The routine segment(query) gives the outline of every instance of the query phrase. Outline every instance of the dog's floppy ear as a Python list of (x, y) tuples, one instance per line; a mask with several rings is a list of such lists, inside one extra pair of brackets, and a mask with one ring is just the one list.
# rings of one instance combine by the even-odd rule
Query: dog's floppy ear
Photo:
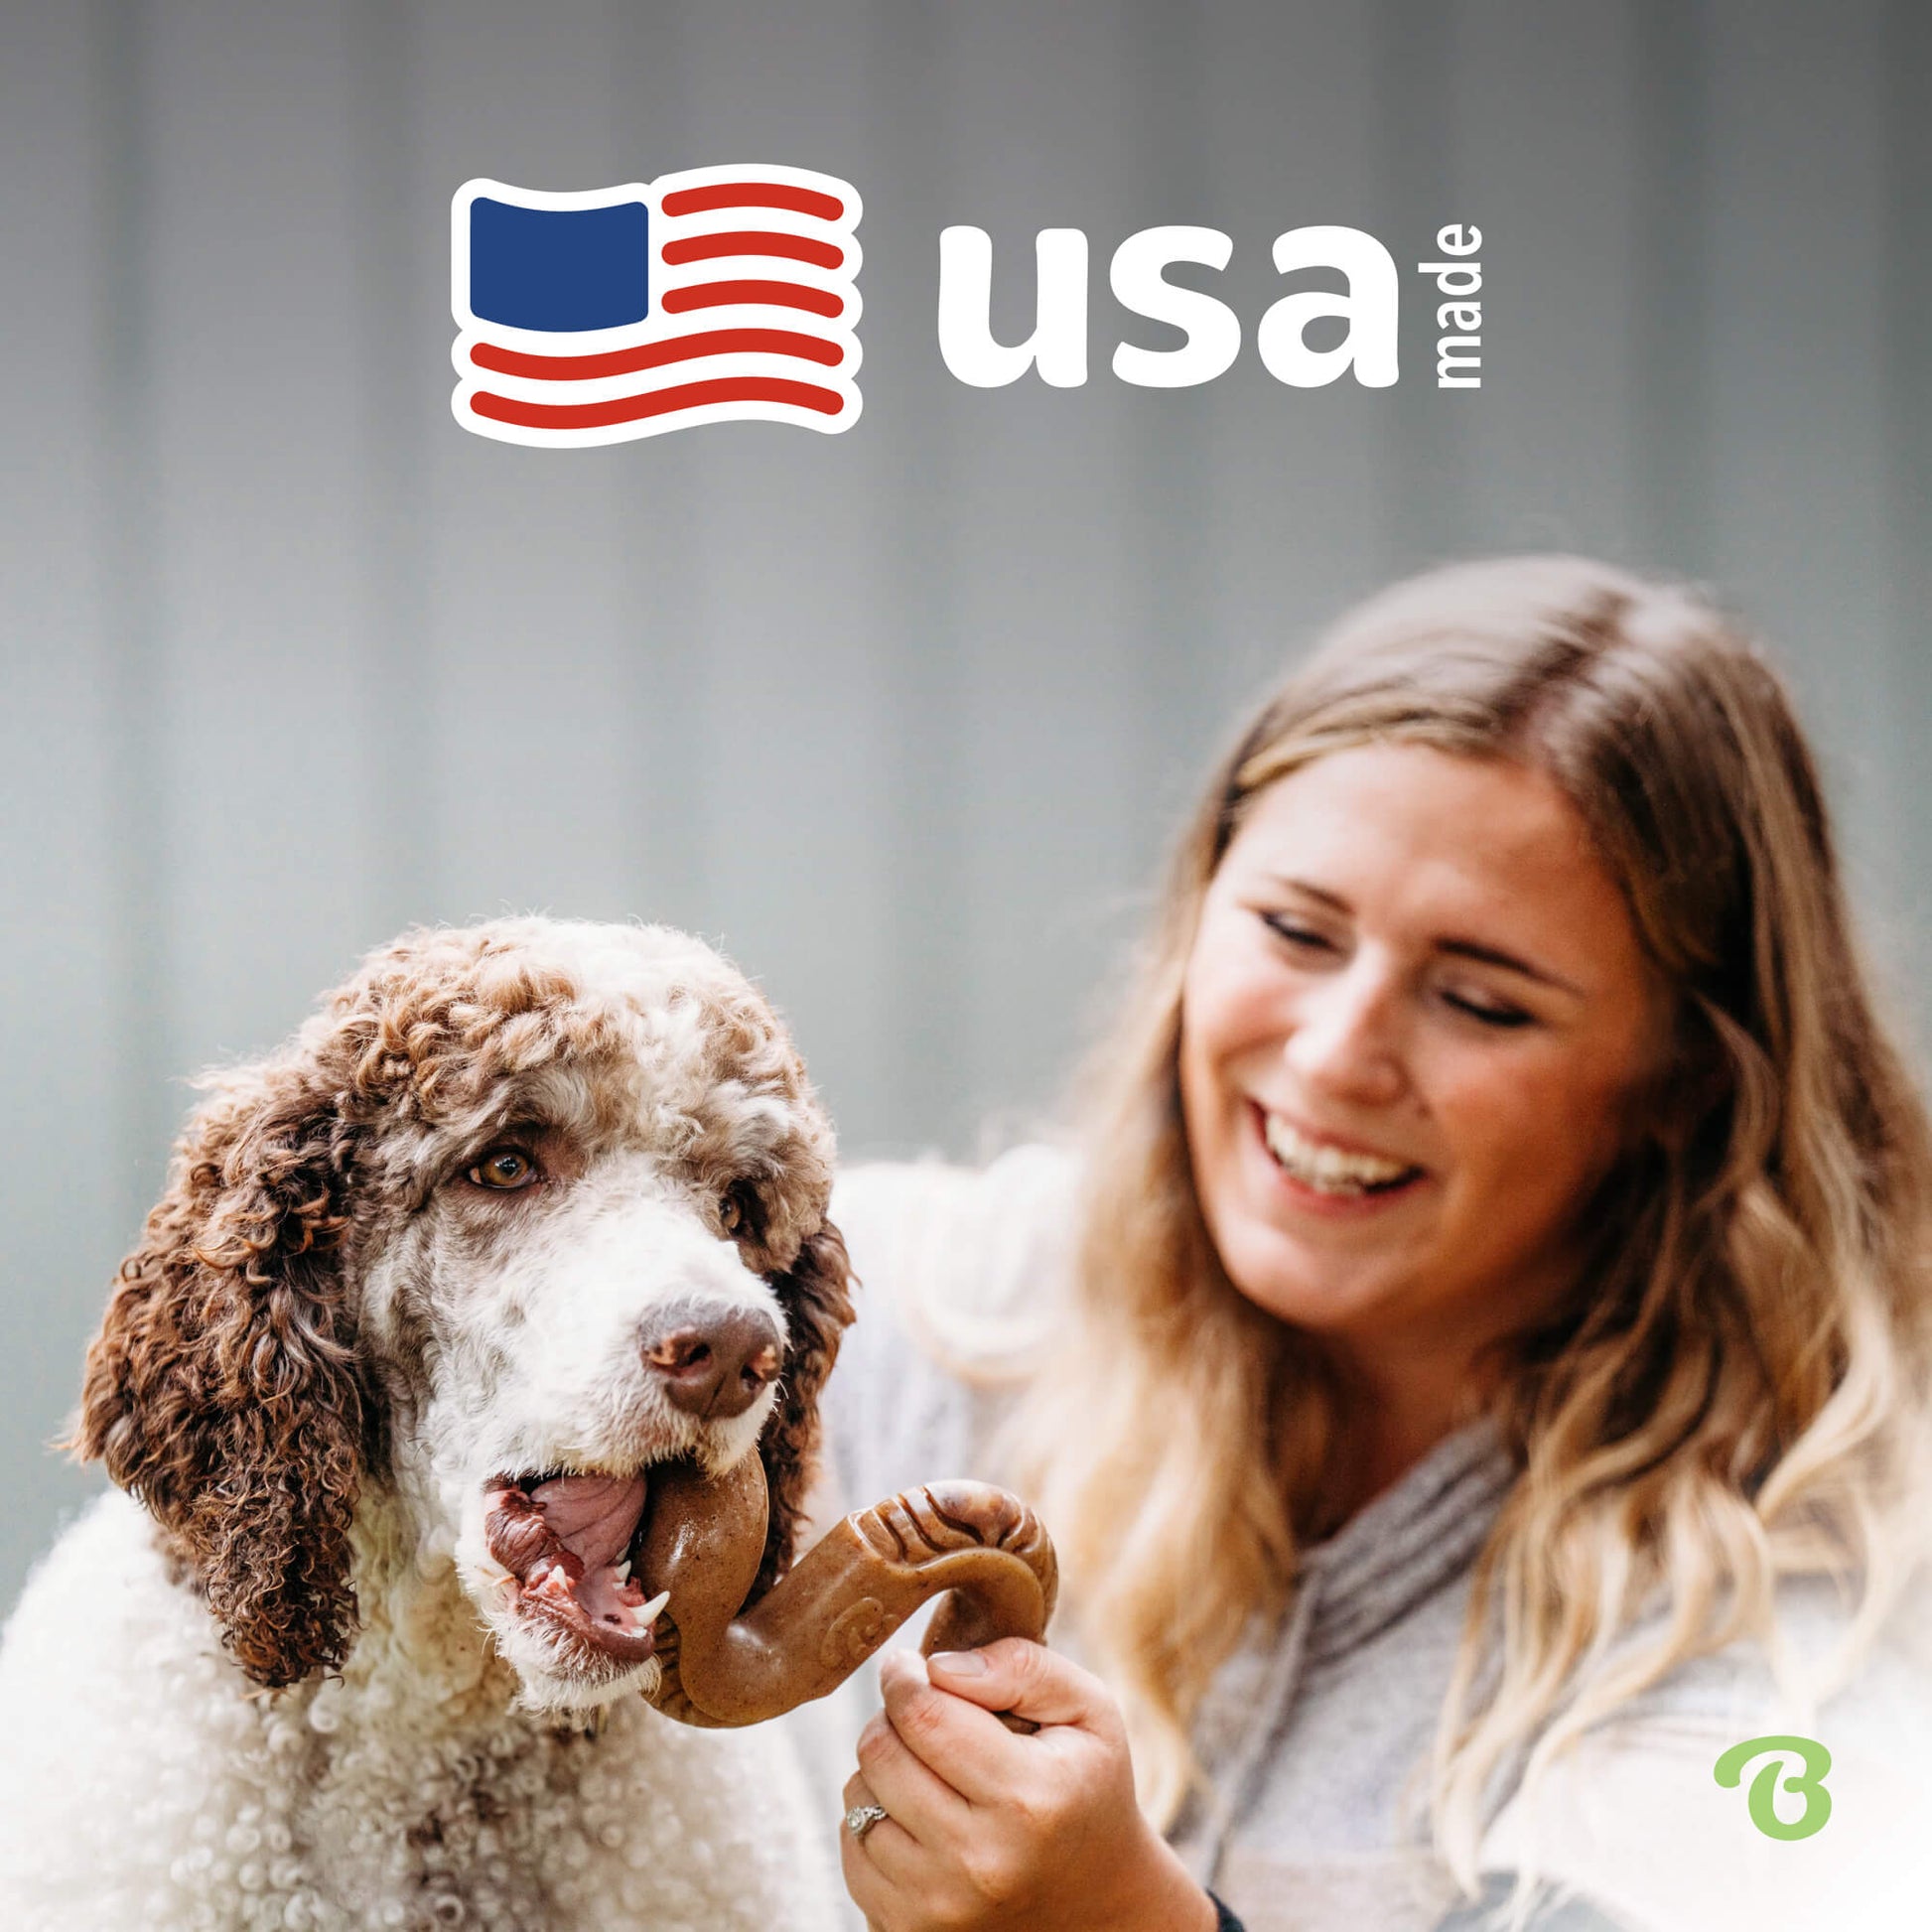
[(255, 1682), (277, 1689), (344, 1660), (357, 1627), (347, 1534), (376, 1413), (356, 1369), (352, 1319), (338, 1262), (355, 1137), (336, 1116), (322, 1083), (302, 1066), (274, 1062), (231, 1075), (190, 1124), (177, 1150), (166, 1192), (148, 1218), (139, 1248), (123, 1262), (101, 1329), (90, 1346), (73, 1448), (146, 1503), (195, 1569), (236, 1661)]
[(749, 1600), (757, 1601), (786, 1572), (794, 1555), (798, 1524), (804, 1513), (818, 1432), (818, 1400), (837, 1355), (841, 1333), (853, 1317), (850, 1266), (843, 1238), (829, 1220), (804, 1242), (790, 1271), (771, 1278), (791, 1336), (782, 1375), (780, 1401), (760, 1439), (759, 1451), (765, 1465), (769, 1513), (765, 1552)]

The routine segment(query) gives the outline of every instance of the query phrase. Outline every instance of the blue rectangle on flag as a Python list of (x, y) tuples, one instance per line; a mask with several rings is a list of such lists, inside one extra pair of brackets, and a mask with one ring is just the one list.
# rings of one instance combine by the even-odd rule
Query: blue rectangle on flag
[(581, 332), (634, 325), (648, 316), (647, 208), (640, 201), (579, 209), (532, 208), (478, 197), (471, 206), (470, 260), (470, 307), (478, 320), (507, 328), (547, 332)]

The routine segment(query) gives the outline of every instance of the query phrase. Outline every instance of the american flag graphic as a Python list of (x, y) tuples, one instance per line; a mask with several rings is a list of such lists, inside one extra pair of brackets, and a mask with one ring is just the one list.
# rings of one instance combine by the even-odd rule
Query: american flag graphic
[(797, 168), (760, 165), (701, 168), (605, 190), (551, 194), (479, 178), (462, 186), (452, 203), (452, 308), (456, 323), (454, 415), (465, 428), (494, 439), (542, 447), (606, 445), (716, 421), (763, 419), (837, 433), (859, 418), (859, 195), (844, 181)]

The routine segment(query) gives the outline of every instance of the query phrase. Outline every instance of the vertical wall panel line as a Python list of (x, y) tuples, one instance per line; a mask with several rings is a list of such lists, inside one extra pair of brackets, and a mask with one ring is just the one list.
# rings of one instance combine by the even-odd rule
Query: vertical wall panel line
[[(1197, 507), (1210, 499), (1215, 446), (1211, 392), (1202, 388), (1129, 392), (1136, 428), (1136, 469), (1125, 509), (1136, 521), (1140, 594), (1135, 600), (1140, 684), (1131, 753), (1143, 780), (1130, 795), (1141, 892), (1152, 893), (1156, 858), (1185, 808), (1197, 764), (1220, 722), (1217, 707), (1223, 679), (1205, 658), (1226, 651), (1229, 640), (1206, 621), (1215, 608), (1206, 579), (1207, 542)], [(1137, 159), (1133, 221), (1139, 227), (1175, 223), (1229, 229), (1208, 158), (1205, 51), (1208, 38), (1220, 25), (1197, 0), (1144, 0), (1131, 18), (1137, 55), (1138, 120), (1149, 136)], [(1097, 315), (1117, 320), (1104, 285), (1115, 237), (1099, 237), (1090, 270)], [(1097, 331), (1094, 379), (1109, 381), (1110, 331)], [(1201, 272), (1180, 278), (1219, 294), (1221, 278)], [(1252, 236), (1236, 235), (1236, 251), (1256, 245)]]
[(112, 673), (105, 708), (111, 740), (110, 862), (117, 917), (102, 942), (113, 952), (115, 1053), (120, 1100), (115, 1112), (118, 1220), (131, 1239), (154, 1193), (180, 1109), (167, 1064), (167, 963), (171, 958), (166, 796), (168, 777), (162, 753), (164, 620), (160, 608), (160, 461), (155, 403), (151, 240), (152, 130), (150, 91), (151, 14), (145, 0), (97, 0), (91, 17), (99, 122), (103, 316), (98, 413), (92, 429), (106, 509), (103, 606)]
[[(706, 434), (692, 441), (684, 434), (615, 450), (637, 539), (621, 562), (624, 599), (634, 616), (623, 621), (628, 662), (617, 668), (613, 698), (625, 705), (639, 762), (628, 824), (617, 828), (626, 895), (641, 917), (690, 925), (715, 937), (721, 907), (713, 883), (716, 868), (729, 863), (700, 803), (706, 796), (708, 604), (679, 562), (704, 555), (709, 506)], [(688, 101), (693, 38), (726, 30), (703, 16), (670, 6), (639, 7), (620, 1), (613, 14), (614, 63), (620, 81), (620, 154), (631, 180), (736, 158), (713, 150)]]
[(948, 49), (941, 10), (892, 5), (875, 8), (867, 53), (874, 96), (889, 103), (901, 163), (869, 205), (867, 252), (883, 262), (894, 248), (920, 251), (925, 261), (908, 273), (869, 278), (865, 327), (874, 342), (907, 344), (910, 351), (868, 360), (867, 419), (855, 433), (879, 436), (889, 445), (878, 469), (885, 517), (882, 621), (896, 643), (886, 698), (893, 741), (888, 792), (900, 806), (881, 832), (892, 891), (886, 931), (891, 1009), (881, 1021), (896, 1043), (890, 1113), (897, 1122), (928, 1124), (954, 1158), (973, 1152), (975, 1080), (967, 1049), (969, 933), (964, 800), (974, 777), (965, 767), (959, 622), (951, 586), (964, 567), (946, 515), (962, 402), (957, 384), (937, 379), (936, 298), (939, 230), (948, 218), (938, 171), (951, 125), (946, 110)]
[[(437, 831), (427, 732), (433, 713), (429, 663), (427, 469), (424, 446), (430, 398), (454, 385), (442, 347), (453, 325), (446, 314), (427, 318), (414, 296), (425, 257), (440, 262), (448, 245), (441, 231), (420, 232), (420, 157), (414, 136), (421, 78), (416, 9), (397, 0), (357, 0), (349, 20), (354, 135), (351, 158), (368, 464), (361, 530), (365, 633), (358, 641), (374, 755), (361, 768), (375, 789), (370, 830), (378, 874), (367, 883), (363, 912), (371, 941), (431, 916)], [(422, 333), (432, 323), (448, 325), (440, 338)]]
[[(1890, 520), (1889, 704), (1882, 720), (1872, 720), (1892, 809), (1886, 830), (1900, 844), (1887, 871), (1909, 906), (1932, 906), (1932, 815), (1923, 802), (1924, 736), (1932, 716), (1932, 350), (1928, 350), (1928, 316), (1932, 316), (1932, 11), (1920, 0), (1889, 0), (1884, 17), (1887, 211), (1883, 377), (1889, 430), (1887, 493)], [(1901, 960), (1893, 965), (1913, 1006), (1901, 1016), (1911, 1025), (1921, 1077), (1932, 1077), (1932, 987), (1919, 961), (1911, 972)], [(1901, 907), (1888, 923), (1905, 932), (1912, 925)]]
[[(1450, 219), (1452, 137), (1449, 84), (1457, 9), (1442, 0), (1384, 0), (1379, 12), (1378, 108), (1385, 135), (1385, 179), (1382, 200), (1388, 226), (1378, 232), (1396, 258), (1406, 320), (1401, 345), (1402, 369), (1395, 390), (1383, 399), (1362, 391), (1361, 407), (1390, 406), (1391, 422), (1386, 479), (1395, 569), (1405, 572), (1464, 551), (1471, 538), (1461, 432), (1451, 406), (1482, 402), (1481, 393), (1439, 392), (1435, 386), (1433, 312), (1426, 298), (1431, 287), (1414, 272), (1441, 221)], [(1485, 236), (1484, 261), (1493, 259), (1494, 242)], [(1485, 386), (1503, 378), (1486, 367)]]
[(1711, 210), (1708, 129), (1712, 109), (1710, 28), (1705, 0), (1636, 0), (1639, 263), (1632, 320), (1639, 416), (1634, 473), (1639, 493), (1630, 518), (1650, 568), (1696, 577), (1708, 575), (1716, 558), (1711, 498), (1714, 471), (1709, 385)]

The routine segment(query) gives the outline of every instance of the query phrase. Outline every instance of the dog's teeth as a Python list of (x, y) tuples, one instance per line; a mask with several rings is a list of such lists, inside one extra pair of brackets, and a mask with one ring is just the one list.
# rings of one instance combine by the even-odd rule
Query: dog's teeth
[(669, 1599), (669, 1591), (667, 1589), (634, 1610), (633, 1614), (640, 1627), (649, 1625), (664, 1609)]
[(628, 1582), (631, 1567), (629, 1559), (625, 1559), (615, 1567), (614, 1574), (617, 1583), (621, 1586)]

